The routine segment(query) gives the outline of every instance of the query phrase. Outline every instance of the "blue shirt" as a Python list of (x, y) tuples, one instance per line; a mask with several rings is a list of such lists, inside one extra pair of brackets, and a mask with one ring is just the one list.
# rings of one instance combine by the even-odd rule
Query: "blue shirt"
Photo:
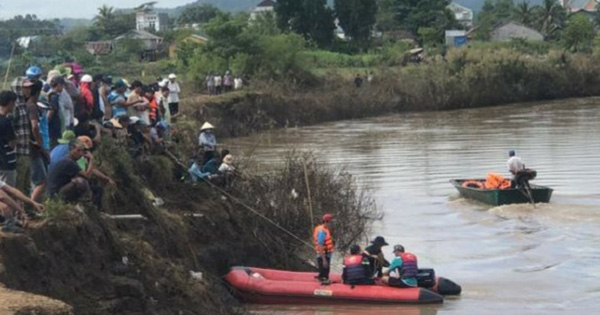
[(114, 89), (107, 97), (109, 104), (111, 104), (113, 108), (113, 117), (116, 117), (123, 116), (127, 115), (127, 108), (123, 106), (119, 106), (115, 104), (117, 104), (126, 101), (125, 95), (119, 93), (115, 90)]
[(216, 137), (212, 133), (202, 132), (199, 137), (199, 145), (202, 146), (206, 151), (207, 147), (210, 147), (212, 151), (217, 145)]
[(58, 144), (50, 153), (50, 163), (48, 167), (48, 172), (49, 172), (55, 167), (58, 162), (62, 160), (69, 155), (69, 144)]
[[(390, 272), (397, 271), (399, 274), (401, 268), (403, 264), (402, 258), (400, 257), (395, 257), (390, 264), (389, 271)], [(401, 278), (402, 281), (407, 285), (416, 287), (417, 285), (417, 279), (415, 278)]]

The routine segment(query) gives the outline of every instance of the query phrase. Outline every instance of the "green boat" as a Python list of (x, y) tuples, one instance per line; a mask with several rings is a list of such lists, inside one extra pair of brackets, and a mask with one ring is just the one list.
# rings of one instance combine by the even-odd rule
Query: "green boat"
[[(522, 189), (482, 189), (471, 187), (463, 187), (462, 183), (466, 181), (473, 181), (473, 179), (454, 179), (449, 181), (460, 193), (463, 197), (472, 199), (495, 206), (519, 203), (531, 203), (530, 198), (526, 191)], [(536, 185), (531, 185), (531, 197), (535, 203), (549, 203), (553, 190), (548, 187)], [(475, 181), (485, 181), (485, 179), (475, 179)]]

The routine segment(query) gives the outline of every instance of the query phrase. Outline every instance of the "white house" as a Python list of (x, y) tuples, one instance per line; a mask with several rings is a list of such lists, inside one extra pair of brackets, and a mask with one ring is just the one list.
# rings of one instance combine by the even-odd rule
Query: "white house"
[(449, 4), (447, 8), (454, 13), (456, 19), (459, 23), (467, 28), (472, 28), (473, 24), (473, 10), (470, 9), (466, 7), (460, 5), (456, 3), (453, 2)]
[(250, 15), (250, 20), (254, 20), (256, 19), (258, 15), (263, 14), (269, 12), (274, 12), (275, 1), (271, 0), (265, 0), (261, 2), (253, 9), (253, 10)]
[(145, 31), (149, 30), (158, 32), (167, 28), (168, 24), (168, 15), (165, 13), (156, 13), (154, 10), (154, 2), (150, 2), (141, 5), (135, 9), (136, 11), (136, 29), (139, 31)]

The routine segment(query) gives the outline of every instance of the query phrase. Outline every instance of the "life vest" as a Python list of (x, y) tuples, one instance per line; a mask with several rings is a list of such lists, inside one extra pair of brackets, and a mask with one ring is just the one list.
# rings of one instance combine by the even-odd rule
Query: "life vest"
[(510, 180), (509, 180), (498, 174), (494, 173), (489, 173), (486, 178), (486, 180), (484, 185), (486, 189), (509, 189), (511, 186)]
[(158, 107), (158, 105), (155, 98), (153, 96), (150, 100), (149, 98), (150, 109), (149, 116), (150, 120), (154, 122), (156, 121), (158, 116), (159, 116)]
[(344, 258), (345, 282), (350, 283), (363, 280), (366, 278), (366, 271), (363, 264), (368, 264), (368, 262), (364, 262), (362, 255), (352, 255)]
[(417, 258), (414, 254), (407, 252), (401, 254), (402, 264), (401, 268), (400, 273), (401, 278), (414, 278), (416, 277), (418, 273), (418, 269)]
[[(324, 226), (326, 225), (321, 224), (315, 228), (313, 234), (313, 238), (315, 249), (318, 254), (327, 253), (332, 253), (334, 249), (334, 246), (329, 229)], [(325, 239), (324, 246), (320, 246), (318, 243), (318, 234), (322, 229), (325, 233)]]

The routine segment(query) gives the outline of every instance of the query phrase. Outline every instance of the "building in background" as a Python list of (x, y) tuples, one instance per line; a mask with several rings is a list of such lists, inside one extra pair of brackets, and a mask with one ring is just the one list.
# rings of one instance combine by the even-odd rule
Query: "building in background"
[(509, 41), (513, 39), (521, 39), (529, 41), (543, 41), (544, 37), (541, 33), (534, 29), (528, 27), (516, 22), (510, 21), (498, 25), (493, 29), (490, 35), (490, 41)]
[(451, 11), (452, 11), (455, 16), (456, 20), (467, 29), (469, 29), (473, 27), (473, 10), (470, 9), (466, 7), (460, 5), (456, 3), (453, 2), (449, 4), (447, 8)]
[(274, 15), (274, 11), (275, 1), (271, 0), (265, 0), (261, 2), (253, 9), (253, 10), (250, 15), (250, 20), (255, 20), (260, 14), (264, 14), (270, 12)]
[(462, 30), (446, 30), (445, 33), (445, 42), (446, 46), (451, 47), (461, 47), (467, 44), (468, 40), (466, 31)]
[(155, 2), (149, 2), (141, 5), (135, 8), (136, 14), (136, 29), (139, 31), (152, 31), (156, 32), (168, 29), (168, 15), (165, 13), (159, 13), (155, 12), (154, 7)]

